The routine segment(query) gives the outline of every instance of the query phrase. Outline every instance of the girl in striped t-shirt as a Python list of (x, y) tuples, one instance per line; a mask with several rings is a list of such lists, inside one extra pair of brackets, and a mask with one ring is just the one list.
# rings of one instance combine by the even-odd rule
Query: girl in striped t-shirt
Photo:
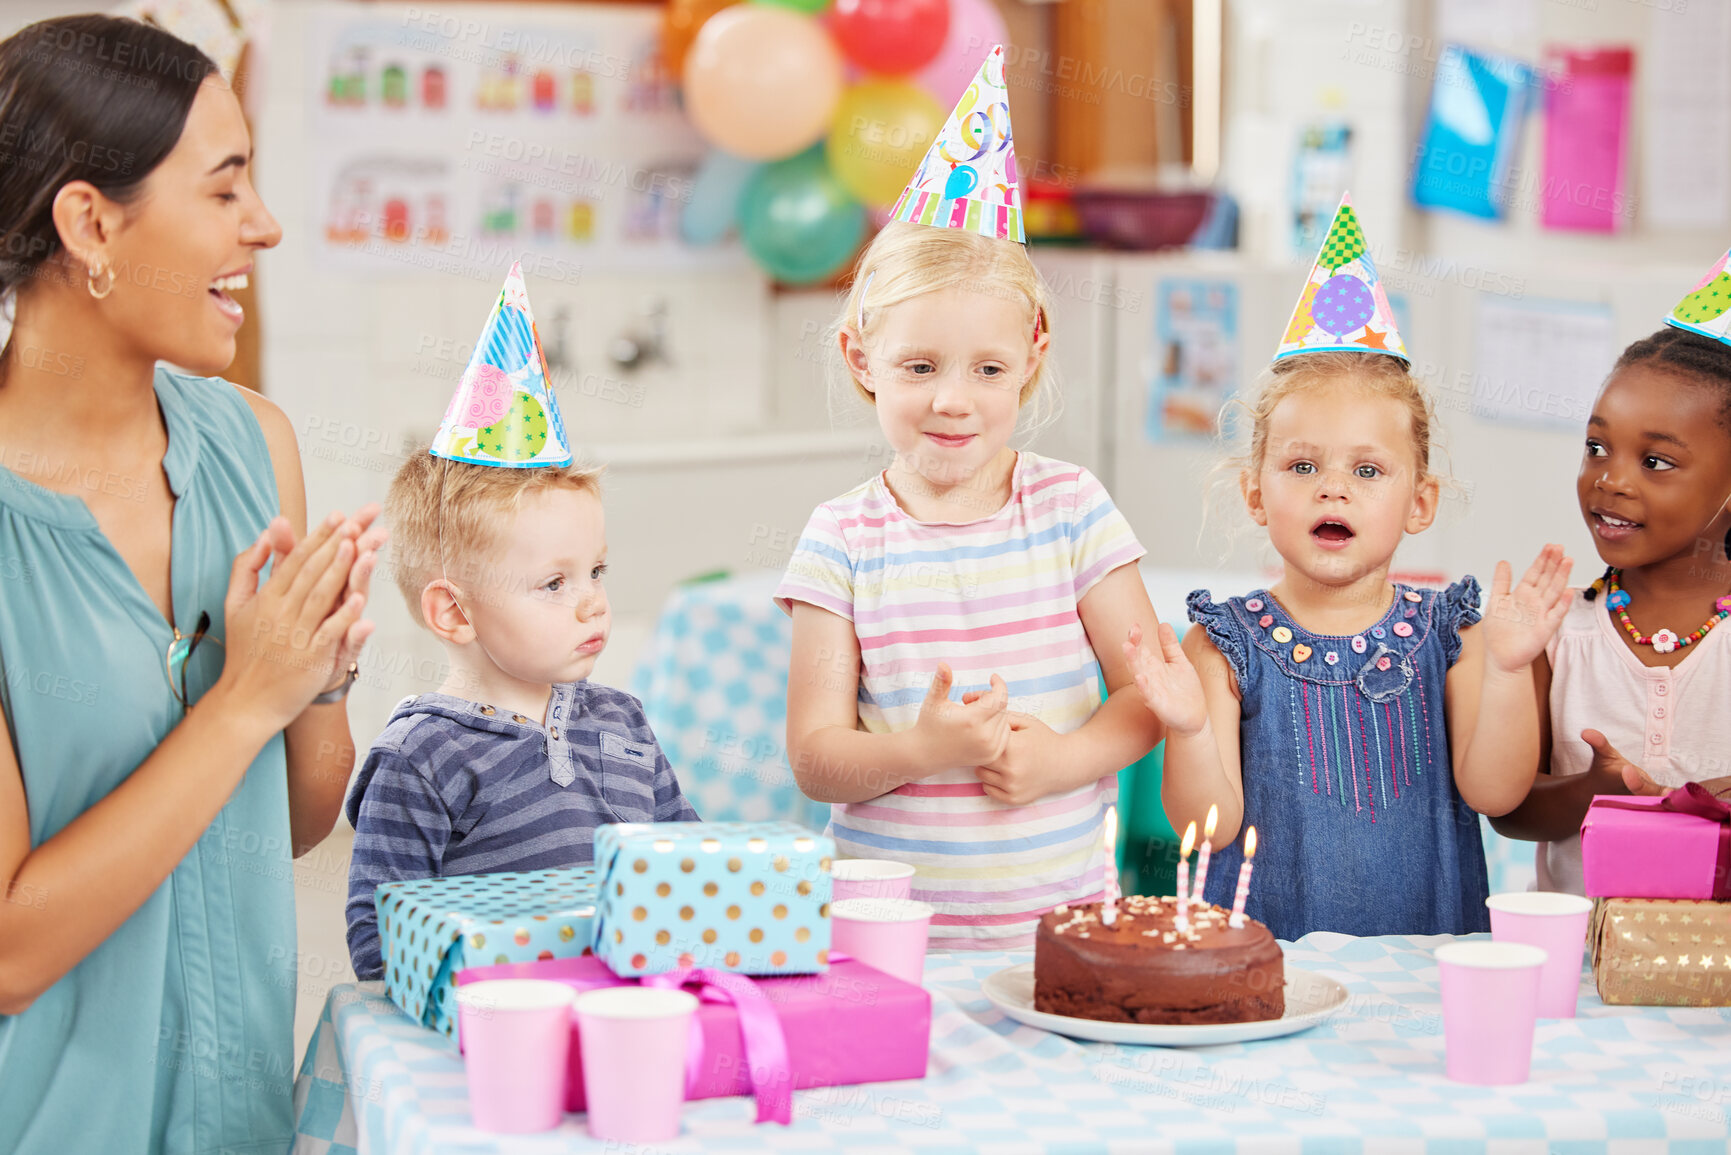
[(862, 259), (838, 329), (840, 349), (857, 390), (874, 407), (895, 461), (867, 482), (815, 509), (775, 595), (794, 620), (786, 735), (795, 776), (809, 797), (834, 804), (831, 831), (843, 856), (893, 859), (914, 864), (913, 896), (935, 906), (934, 949), (1027, 947), (1039, 915), (1056, 904), (1098, 897), (1104, 874), (1102, 816), (1116, 798), (1116, 772), (1151, 750), (1162, 730), (1136, 693), (1120, 643), (1134, 625), (1153, 634), (1158, 625), (1135, 563), (1145, 552), (1099, 482), (1086, 469), (1009, 447), (1021, 410), (1036, 393), (1049, 343), (1046, 290), (1021, 245), (956, 229), (896, 222), (880, 233)]

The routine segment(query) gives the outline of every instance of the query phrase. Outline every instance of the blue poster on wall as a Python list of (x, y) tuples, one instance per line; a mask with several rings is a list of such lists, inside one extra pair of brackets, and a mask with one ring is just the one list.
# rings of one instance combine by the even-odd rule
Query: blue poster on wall
[(1519, 146), (1520, 129), (1533, 91), (1534, 72), (1530, 66), (1513, 58), (1485, 55), (1451, 43), (1439, 59), (1423, 139), (1413, 160), (1412, 200), (1421, 207), (1449, 209), (1494, 221), (1504, 217), (1508, 198), (1507, 173)]
[(1237, 385), (1238, 335), (1236, 286), (1227, 280), (1163, 280), (1158, 284), (1145, 433), (1150, 442), (1208, 439), (1214, 434), (1219, 411)]

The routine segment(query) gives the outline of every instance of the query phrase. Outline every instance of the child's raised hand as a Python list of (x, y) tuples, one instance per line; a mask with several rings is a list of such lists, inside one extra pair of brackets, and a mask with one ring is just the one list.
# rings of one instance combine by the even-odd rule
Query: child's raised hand
[(1140, 624), (1132, 625), (1123, 648), (1126, 660), (1145, 705), (1164, 723), (1169, 731), (1188, 736), (1200, 732), (1207, 720), (1207, 705), (1200, 679), (1172, 627), (1166, 623), (1158, 623), (1158, 646), (1144, 646)]
[(939, 768), (976, 766), (992, 762), (1002, 755), (1008, 742), (1010, 730), (1007, 685), (998, 674), (991, 675), (991, 690), (984, 693), (968, 693), (960, 704), (948, 698), (953, 682), (953, 672), (947, 663), (940, 662), (922, 706), (914, 729), (923, 736), (930, 761)]
[(1655, 796), (1667, 793), (1667, 789), (1659, 785), (1637, 765), (1627, 760), (1613, 747), (1602, 732), (1590, 728), (1581, 731), (1581, 738), (1594, 750), (1589, 772), (1614, 781), (1620, 780), (1624, 790), (1631, 794)]
[(1518, 583), (1511, 588), (1511, 568), (1506, 561), (1497, 563), (1483, 618), (1486, 660), (1505, 673), (1524, 669), (1541, 654), (1566, 615), (1574, 596), (1567, 583), (1572, 564), (1559, 545), (1547, 544)]

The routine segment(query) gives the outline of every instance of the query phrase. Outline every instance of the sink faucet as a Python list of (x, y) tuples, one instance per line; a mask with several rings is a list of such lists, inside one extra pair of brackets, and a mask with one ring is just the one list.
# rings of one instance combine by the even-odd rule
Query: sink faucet
[(609, 355), (614, 364), (628, 371), (652, 361), (669, 362), (666, 333), (667, 304), (665, 298), (657, 295), (645, 298), (643, 305), (643, 320), (641, 324), (631, 327), (613, 339), (609, 347)]
[(561, 304), (555, 309), (551, 328), (554, 339), (551, 344), (544, 344), (543, 350), (550, 374), (558, 375), (562, 370), (574, 370), (574, 365), (569, 358), (567, 343), (567, 329), (570, 318), (569, 306)]

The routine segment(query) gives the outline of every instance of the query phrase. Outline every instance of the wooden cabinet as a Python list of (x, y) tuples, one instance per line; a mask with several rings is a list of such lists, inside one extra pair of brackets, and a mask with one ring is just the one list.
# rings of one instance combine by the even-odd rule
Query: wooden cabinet
[(1051, 94), (1053, 155), (1056, 162), (1087, 175), (1111, 168), (1148, 167), (1164, 163), (1190, 163), (1192, 152), (1191, 0), (1066, 0), (1053, 8), (1050, 53), (1041, 62)]

